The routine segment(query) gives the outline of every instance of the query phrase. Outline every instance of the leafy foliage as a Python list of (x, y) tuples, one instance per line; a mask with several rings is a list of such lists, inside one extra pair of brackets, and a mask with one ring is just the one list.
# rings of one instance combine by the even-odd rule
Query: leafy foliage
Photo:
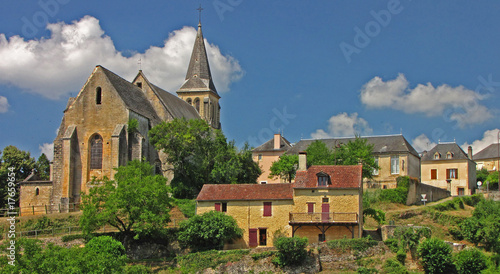
[[(76, 247), (68, 248), (61, 247), (50, 244), (43, 249), (38, 240), (24, 239), (22, 238), (17, 241), (16, 264), (13, 266), (6, 264), (2, 264), (1, 272), (4, 273), (123, 273), (126, 260), (123, 245), (117, 241), (108, 236), (103, 236), (94, 238), (88, 242), (84, 248), (80, 248)], [(21, 248), (25, 251), (23, 253), (19, 252)]]
[(178, 257), (177, 256), (177, 261), (181, 269), (182, 273), (198, 273), (206, 269), (210, 268), (215, 269), (218, 265), (225, 264), (229, 262), (234, 262), (240, 260), (243, 256), (248, 254), (250, 250), (237, 250), (223, 251), (211, 250), (209, 251), (193, 253)]
[(169, 213), (171, 206), (170, 189), (166, 184), (166, 180), (163, 176), (157, 175), (153, 175), (153, 168), (149, 163), (136, 160), (130, 162), (125, 166), (118, 167), (115, 176), (115, 180), (110, 180), (106, 179), (102, 182), (93, 181), (93, 187), (91, 187), (88, 194), (82, 195), (82, 215), (80, 219), (80, 224), (84, 233), (89, 233), (94, 231), (103, 225), (108, 224), (129, 235), (133, 229), (137, 235), (146, 235), (163, 230), (169, 221)]
[(472, 217), (465, 219), (460, 225), (463, 237), (476, 245), (481, 244), (488, 250), (492, 250), (498, 253), (500, 249), (500, 202), (496, 202), (492, 200), (487, 200), (483, 199), (477, 204)]
[(442, 240), (435, 238), (429, 238), (422, 242), (418, 247), (418, 254), (422, 261), (423, 267), (426, 273), (449, 273), (453, 272), (452, 256), (451, 253), (452, 252), (451, 247)]
[[(4, 208), (7, 206), (8, 198), (8, 193), (15, 193), (8, 190), (8, 179), (10, 174), (15, 176), (15, 181), (19, 182), (23, 180), (29, 176), (34, 168), (36, 163), (34, 158), (32, 158), (29, 152), (24, 151), (20, 150), (14, 146), (6, 146), (1, 154), (0, 161), (0, 208)], [(20, 189), (16, 186), (15, 196), (9, 198), (14, 198), (16, 201), (16, 206), (18, 206), (17, 202), (19, 196), (18, 194)]]
[(175, 199), (175, 197), (173, 202), (179, 209), (184, 215), (185, 217), (190, 218), (194, 216), (195, 215), (196, 207), (196, 200), (192, 199)]
[[(486, 183), (490, 184), (489, 185), (489, 190), (498, 190), (499, 185), (498, 184), (499, 180), (498, 171), (494, 171), (490, 172), (486, 179)], [(487, 186), (485, 185), (483, 188), (484, 188)]]
[(269, 177), (270, 179), (278, 177), (290, 183), (295, 178), (296, 172), (298, 165), (298, 155), (292, 155), (284, 154), (280, 156), (278, 161), (273, 162), (270, 168), (270, 173)]
[(139, 124), (137, 119), (131, 119), (128, 121), (128, 125), (127, 129), (128, 133), (132, 133), (136, 131), (138, 128)]
[(308, 243), (307, 237), (302, 238), (298, 237), (281, 237), (276, 240), (276, 248), (278, 249), (278, 253), (275, 262), (276, 263), (281, 266), (298, 265), (303, 262), (307, 255), (306, 247)]
[(394, 237), (398, 240), (398, 251), (402, 250), (406, 252), (410, 250), (412, 257), (414, 257), (416, 251), (420, 241), (424, 238), (431, 238), (431, 230), (426, 227), (420, 227), (410, 226), (408, 227), (398, 227), (394, 233)]
[(372, 154), (374, 146), (373, 144), (368, 144), (367, 140), (359, 137), (356, 137), (354, 141), (350, 141), (346, 144), (343, 144), (339, 147), (334, 150), (334, 160), (336, 164), (343, 165), (353, 165), (362, 164), (362, 178), (373, 178), (373, 170), (379, 170), (380, 167), (378, 165), (375, 161), (375, 159)]
[(276, 253), (276, 251), (263, 251), (265, 252), (255, 253), (251, 254), (252, 259), (257, 260), (258, 260), (269, 257), (274, 256)]
[(487, 268), (487, 260), (485, 255), (479, 250), (475, 248), (468, 248), (461, 251), (454, 256), (454, 260), (457, 270), (458, 274), (472, 274), (479, 273), (483, 270)]
[(315, 140), (310, 144), (306, 150), (307, 154), (307, 164), (309, 168), (309, 166), (318, 165), (334, 165), (335, 161), (334, 152), (329, 149), (324, 142), (323, 142), (319, 140)]
[(405, 274), (409, 273), (407, 269), (398, 261), (393, 259), (389, 259), (384, 263), (383, 267), (384, 273), (393, 274)]
[(489, 174), (489, 173), (486, 168), (483, 167), (481, 170), (477, 170), (476, 173), (476, 179), (479, 183), (480, 180), (481, 182), (485, 183), (487, 178)]
[(363, 211), (363, 217), (368, 216), (372, 217), (378, 224), (379, 226), (385, 222), (385, 212), (381, 210), (377, 209), (369, 208), (365, 208)]
[(238, 226), (235, 219), (233, 217), (217, 211), (210, 211), (201, 215), (197, 215), (181, 223), (178, 239), (182, 246), (191, 248), (192, 251), (200, 251), (214, 249), (222, 249), (225, 242), (243, 237), (243, 231)]
[(35, 164), (35, 168), (37, 172), (37, 175), (43, 180), (49, 180), (50, 176), (50, 162), (44, 153), (42, 153)]
[(174, 173), (174, 178), (171, 183), (175, 197), (192, 199), (197, 195), (205, 183), (215, 184), (255, 183), (261, 171), (257, 163), (253, 161), (250, 148), (247, 143), (240, 152), (235, 146), (233, 142), (227, 142), (226, 138), (220, 130), (213, 130), (206, 121), (199, 119), (188, 120), (184, 119), (175, 119), (169, 123), (163, 122), (149, 131), (151, 141), (157, 149), (166, 153), (168, 162), (173, 165)]

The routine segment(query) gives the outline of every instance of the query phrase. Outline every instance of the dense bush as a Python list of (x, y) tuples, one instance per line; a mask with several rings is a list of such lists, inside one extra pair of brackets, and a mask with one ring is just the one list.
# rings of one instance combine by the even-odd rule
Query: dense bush
[(278, 253), (275, 261), (279, 266), (298, 265), (303, 262), (307, 255), (306, 247), (308, 243), (307, 238), (294, 237), (288, 238), (290, 237), (281, 237), (276, 240), (276, 248), (278, 249)]
[(270, 257), (276, 254), (276, 252), (274, 251), (263, 251), (265, 252), (255, 253), (251, 254), (252, 259), (257, 260), (259, 260), (265, 258)]
[(435, 238), (427, 239), (420, 244), (417, 251), (420, 258), (421, 258), (423, 267), (426, 273), (436, 274), (439, 273), (451, 273), (454, 271), (454, 267), (452, 263), (451, 247), (442, 240)]
[(359, 251), (361, 252), (366, 250), (370, 247), (378, 245), (378, 241), (373, 240), (369, 237), (365, 237), (365, 238), (344, 239), (332, 240), (327, 242), (327, 246), (332, 249), (341, 249), (342, 251), (343, 252), (347, 250), (352, 250)]
[(460, 225), (463, 237), (476, 245), (481, 244), (488, 250), (497, 252), (500, 252), (500, 203), (492, 200), (485, 200), (483, 199), (477, 204), (472, 217), (465, 219)]
[(465, 204), (469, 206), (475, 207), (481, 200), (484, 200), (484, 196), (481, 194), (476, 194), (469, 196), (465, 196), (461, 197), (461, 198), (464, 203)]
[(461, 251), (454, 256), (454, 260), (458, 274), (472, 274), (479, 273), (483, 270), (487, 268), (487, 260), (485, 255), (479, 250), (475, 248), (468, 248)]
[(407, 252), (402, 249), (401, 249), (397, 252), (396, 257), (397, 261), (401, 263), (403, 265), (405, 265), (405, 261), (407, 257)]
[(225, 242), (242, 237), (243, 231), (238, 226), (235, 219), (233, 217), (217, 211), (210, 211), (201, 215), (197, 215), (181, 223), (178, 238), (180, 244), (184, 247), (189, 247), (193, 251), (198, 251), (214, 249), (222, 249)]
[(231, 262), (239, 261), (243, 256), (248, 254), (250, 250), (239, 250), (221, 251), (211, 250), (209, 251), (200, 252), (196, 253), (192, 253), (182, 256), (176, 257), (178, 265), (181, 269), (182, 273), (197, 273), (209, 268), (215, 269), (218, 265), (225, 264)]
[(461, 197), (456, 197), (451, 200), (450, 200), (433, 206), (431, 207), (439, 211), (446, 211), (453, 210), (464, 209), (464, 203)]
[(403, 188), (397, 187), (399, 188), (391, 189), (384, 189), (380, 194), (380, 200), (382, 201), (394, 203), (406, 204), (408, 188)]
[(190, 218), (194, 216), (195, 214), (196, 204), (196, 200), (192, 199), (175, 199), (175, 197), (173, 202), (179, 209), (184, 215), (185, 217)]
[(385, 242), (384, 240), (385, 245), (394, 253), (396, 253), (398, 250), (399, 240), (395, 238), (388, 238)]
[(410, 251), (413, 258), (417, 250), (417, 246), (423, 238), (430, 238), (432, 233), (430, 229), (426, 227), (408, 226), (410, 227), (398, 227), (394, 233), (394, 237), (398, 239), (399, 243), (398, 242), (398, 247), (404, 251)]
[(359, 267), (357, 270), (357, 273), (360, 274), (371, 274), (378, 273), (378, 271), (376, 269), (372, 268)]
[(400, 263), (397, 261), (393, 259), (389, 259), (384, 263), (383, 267), (384, 273), (391, 274), (407, 274), (408, 272), (406, 268)]
[(72, 234), (68, 235), (65, 235), (61, 237), (62, 242), (68, 242), (78, 239), (85, 239), (86, 237), (85, 235), (81, 234)]

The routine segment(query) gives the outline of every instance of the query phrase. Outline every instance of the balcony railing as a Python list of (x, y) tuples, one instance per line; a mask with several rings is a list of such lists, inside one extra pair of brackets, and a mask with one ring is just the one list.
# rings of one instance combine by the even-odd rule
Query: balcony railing
[(335, 212), (323, 213), (290, 213), (290, 223), (358, 223), (358, 213), (337, 213)]

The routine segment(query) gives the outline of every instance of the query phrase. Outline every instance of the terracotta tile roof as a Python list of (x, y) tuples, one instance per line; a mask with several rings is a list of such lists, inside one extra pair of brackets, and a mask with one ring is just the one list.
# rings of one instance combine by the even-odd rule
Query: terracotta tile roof
[(350, 166), (343, 166), (339, 165), (335, 166), (330, 165), (328, 166), (312, 166), (307, 169), (307, 171), (297, 171), (295, 181), (295, 188), (318, 188), (317, 174), (320, 173), (325, 173), (330, 176), (331, 183), (327, 186), (323, 186), (319, 187), (320, 188), (360, 188), (362, 185), (362, 165)]
[(239, 200), (293, 200), (293, 184), (284, 183), (282, 184), (209, 184), (205, 184), (199, 194), (196, 200), (199, 201), (216, 201)]

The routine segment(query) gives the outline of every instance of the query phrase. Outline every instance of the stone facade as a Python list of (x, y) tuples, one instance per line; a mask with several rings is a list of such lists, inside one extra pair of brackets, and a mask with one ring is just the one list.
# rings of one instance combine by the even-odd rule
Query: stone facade
[[(208, 108), (196, 109), (189, 103), (151, 83), (141, 70), (131, 83), (101, 66), (96, 66), (89, 78), (75, 98), (69, 98), (54, 144), (54, 156), (51, 172), (51, 181), (25, 182), (21, 189), (20, 208), (44, 207), (49, 204), (48, 210), (53, 211), (57, 210), (66, 212), (80, 202), (81, 194), (87, 191), (92, 180), (113, 179), (117, 167), (124, 165), (131, 160), (144, 159), (157, 168), (156, 172), (165, 176), (170, 181), (173, 176), (166, 155), (156, 150), (149, 140), (148, 131), (163, 121), (167, 122), (177, 118), (196, 119), (205, 118), (213, 128), (220, 128), (219, 96), (212, 81), (207, 59), (204, 44), (197, 39), (194, 46), (192, 61), (189, 65), (186, 80), (180, 91), (179, 95), (195, 94), (203, 99), (208, 98)], [(197, 83), (209, 83), (209, 90), (201, 90)], [(197, 37), (202, 37), (200, 24)], [(206, 109), (210, 115), (203, 115)], [(205, 55), (198, 55), (201, 50)], [(36, 188), (41, 194), (36, 195)], [(194, 77), (194, 82), (189, 80)]]

